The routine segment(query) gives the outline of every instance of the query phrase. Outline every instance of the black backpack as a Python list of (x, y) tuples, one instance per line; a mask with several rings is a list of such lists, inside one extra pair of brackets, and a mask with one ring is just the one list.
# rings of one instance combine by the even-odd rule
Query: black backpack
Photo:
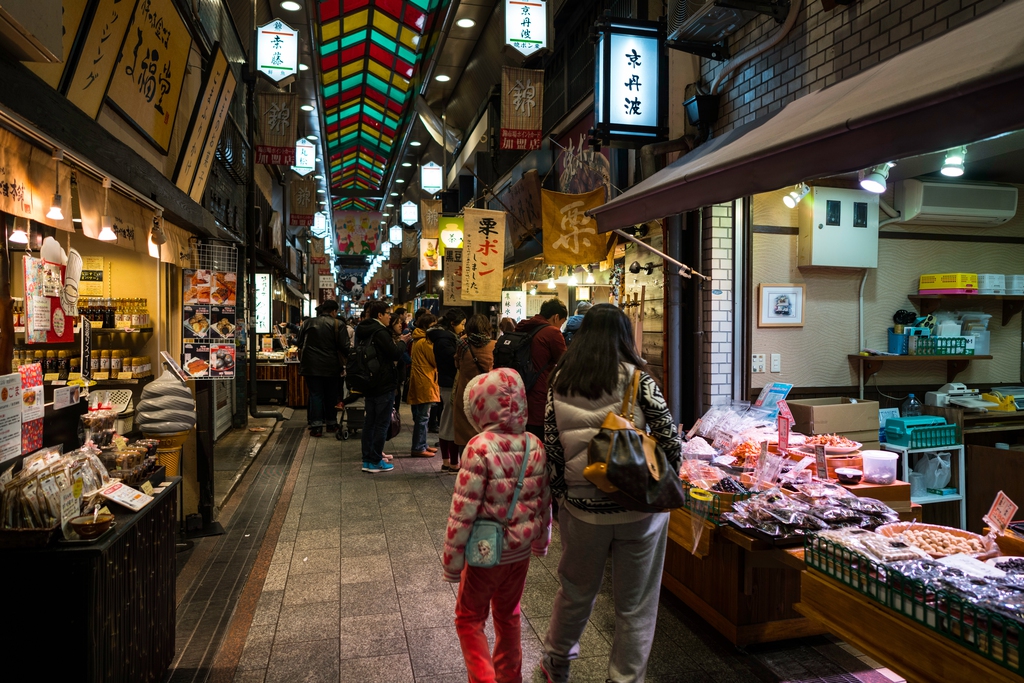
[(346, 369), (346, 378), (350, 388), (360, 393), (364, 393), (380, 379), (381, 366), (376, 347), (373, 343), (373, 335), (364, 342), (355, 346), (348, 359)]
[(535, 367), (532, 357), (532, 339), (545, 325), (539, 325), (530, 332), (514, 332), (506, 333), (497, 341), (493, 354), (493, 368), (509, 368), (519, 372), (527, 392), (535, 385), (541, 374)]

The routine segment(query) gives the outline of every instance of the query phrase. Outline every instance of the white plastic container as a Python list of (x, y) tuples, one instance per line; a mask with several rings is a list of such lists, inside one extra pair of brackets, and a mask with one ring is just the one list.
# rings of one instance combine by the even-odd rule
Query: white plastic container
[(1005, 293), (1006, 287), (1005, 274), (978, 273), (978, 293), (991, 295), (996, 294), (1000, 295)]
[(898, 454), (885, 451), (867, 450), (861, 452), (863, 463), (864, 481), (871, 484), (888, 485), (893, 483), (896, 479)]
[(1024, 274), (1010, 274), (1005, 275), (1006, 289), (1006, 294), (1011, 295), (1024, 295)]

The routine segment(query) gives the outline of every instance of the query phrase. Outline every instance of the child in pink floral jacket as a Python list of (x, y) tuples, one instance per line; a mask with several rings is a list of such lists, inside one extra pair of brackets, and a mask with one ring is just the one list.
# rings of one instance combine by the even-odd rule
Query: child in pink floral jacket
[[(544, 446), (539, 439), (525, 431), (527, 405), (524, 386), (518, 373), (510, 369), (500, 368), (474, 378), (467, 387), (464, 397), (467, 416), (480, 432), (469, 441), (455, 485), (443, 553), (444, 579), (451, 582), (460, 582), (455, 622), (471, 683), (489, 681), (522, 682), (519, 603), (524, 587), (531, 554), (544, 557), (549, 546), (551, 521), (549, 484)], [(523, 485), (516, 508), (508, 525), (499, 566), (488, 568), (465, 566), (465, 548), (475, 519), (505, 520), (528, 444), (530, 449)], [(484, 631), (489, 608), (493, 609), (495, 645), (492, 659)]]

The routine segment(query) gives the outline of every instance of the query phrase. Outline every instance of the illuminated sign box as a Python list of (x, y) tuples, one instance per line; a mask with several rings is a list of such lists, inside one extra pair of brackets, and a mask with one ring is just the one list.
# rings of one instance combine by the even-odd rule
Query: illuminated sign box
[(655, 22), (623, 21), (604, 16), (595, 25), (597, 36), (595, 63), (595, 138), (603, 142), (620, 141), (639, 141), (647, 143), (667, 137), (667, 61), (664, 55), (665, 25)]
[(548, 46), (548, 3), (541, 0), (505, 0), (505, 43), (511, 46), (527, 57)]
[(278, 19), (257, 28), (257, 69), (273, 81), (279, 83), (288, 78), (296, 75), (298, 64), (298, 31)]
[(421, 173), (420, 186), (423, 191), (429, 194), (434, 194), (442, 189), (443, 185), (443, 175), (442, 168), (435, 163), (430, 162), (421, 166)]

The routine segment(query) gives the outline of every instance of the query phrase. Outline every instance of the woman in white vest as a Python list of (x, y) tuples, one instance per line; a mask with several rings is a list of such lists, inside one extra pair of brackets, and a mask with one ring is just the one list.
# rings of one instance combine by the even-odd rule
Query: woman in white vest
[(679, 471), (680, 445), (672, 418), (658, 384), (643, 369), (645, 364), (635, 346), (628, 316), (611, 304), (599, 304), (588, 310), (572, 343), (553, 372), (545, 414), (545, 440), (552, 495), (560, 501), (558, 518), (563, 552), (558, 569), (560, 584), (544, 646), (545, 652), (541, 665), (550, 683), (561, 683), (568, 680), (570, 661), (579, 656), (579, 640), (588, 621), (603, 578), (606, 559), (611, 556), (616, 620), (607, 678), (614, 683), (643, 682), (654, 635), (669, 514), (628, 511), (610, 499), (582, 476), (588, 461), (588, 446), (609, 412), (618, 412), (636, 367), (642, 370), (634, 417), (636, 427), (650, 431), (664, 449), (672, 468)]

